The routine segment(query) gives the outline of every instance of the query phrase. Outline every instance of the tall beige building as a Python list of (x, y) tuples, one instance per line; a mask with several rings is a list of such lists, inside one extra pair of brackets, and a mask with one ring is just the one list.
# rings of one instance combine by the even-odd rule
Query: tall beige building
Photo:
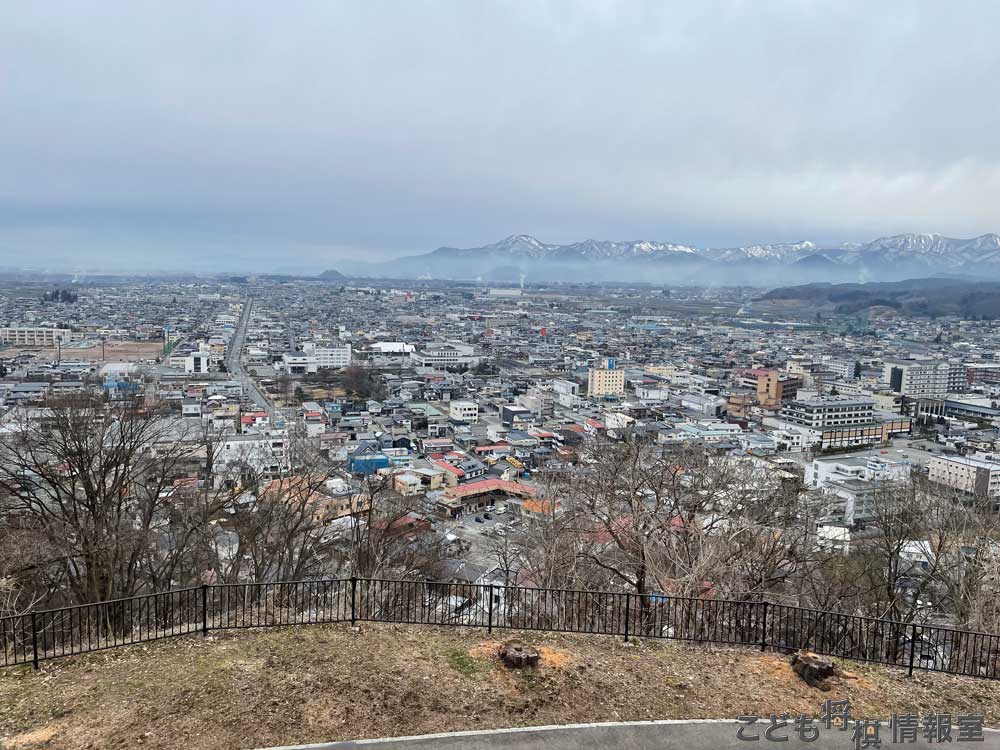
[(593, 368), (589, 369), (588, 386), (588, 396), (594, 396), (618, 395), (624, 393), (624, 370), (614, 368), (614, 359), (609, 359), (604, 362), (605, 366), (600, 368)]
[(38, 327), (5, 327), (0, 329), (0, 343), (18, 346), (27, 346), (51, 348), (55, 348), (59, 342), (65, 343), (82, 339), (84, 334), (75, 333), (69, 329)]
[(1000, 498), (1000, 464), (992, 454), (981, 457), (951, 456), (936, 456), (928, 463), (928, 476), (929, 480), (981, 498)]

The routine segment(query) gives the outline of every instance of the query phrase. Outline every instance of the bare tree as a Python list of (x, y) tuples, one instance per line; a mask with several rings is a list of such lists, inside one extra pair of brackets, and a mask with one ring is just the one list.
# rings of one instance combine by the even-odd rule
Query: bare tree
[(486, 538), (485, 547), (490, 560), (501, 573), (505, 585), (518, 585), (522, 558), (520, 545), (514, 542), (511, 534), (503, 533), (498, 536), (490, 536)]
[(335, 500), (323, 492), (327, 476), (307, 473), (266, 480), (244, 487), (235, 501), (231, 516), (210, 539), (215, 551), (215, 565), (219, 580), (232, 583), (298, 580), (321, 575), (324, 571), (325, 524), (331, 511), (329, 507)]
[(37, 568), (50, 562), (44, 543), (32, 529), (23, 529), (15, 526), (6, 528), (0, 538), (0, 617), (21, 615), (32, 610), (37, 605), (47, 599), (56, 584), (45, 580), (37, 574)]
[(205, 526), (199, 542), (200, 556), (219, 581), (232, 583), (300, 580), (328, 573), (325, 555), (329, 547), (328, 523), (348, 511), (333, 485), (344, 483), (335, 466), (319, 453), (318, 440), (309, 438), (302, 429), (293, 425), (291, 429), (253, 436), (223, 461), (213, 461), (212, 483), (230, 493), (230, 502), (215, 523)]
[(0, 492), (6, 498), (4, 512), (35, 532), (57, 563), (37, 568), (39, 575), (57, 576), (71, 602), (82, 603), (130, 596), (172, 583), (187, 555), (196, 531), (222, 509), (217, 497), (196, 493), (179, 501), (176, 481), (187, 480), (190, 461), (204, 451), (201, 438), (173, 420), (162, 419), (136, 402), (105, 404), (88, 398), (51, 404), (40, 412), (23, 411), (0, 443)]
[(912, 476), (903, 481), (882, 482), (877, 485), (870, 502), (871, 519), (852, 553), (864, 561), (871, 592), (864, 608), (867, 615), (906, 622), (924, 622), (943, 615), (960, 624), (972, 623), (975, 611), (982, 611), (981, 599), (990, 592), (997, 531), (995, 515), (980, 503), (918, 476)]
[(394, 491), (389, 476), (371, 475), (364, 478), (356, 495), (347, 528), (338, 531), (342, 566), (353, 575), (364, 578), (404, 576), (425, 573), (443, 556), (443, 549), (437, 538), (425, 533), (416, 533), (423, 525), (416, 497), (406, 497)]
[(741, 539), (749, 536), (750, 525), (734, 521), (746, 515), (741, 476), (733, 462), (716, 458), (696, 449), (668, 450), (641, 440), (631, 439), (618, 444), (596, 441), (584, 454), (582, 472), (576, 477), (571, 490), (577, 526), (585, 547), (580, 554), (587, 564), (606, 572), (609, 584), (643, 595), (665, 590), (676, 595), (697, 595), (726, 568)]

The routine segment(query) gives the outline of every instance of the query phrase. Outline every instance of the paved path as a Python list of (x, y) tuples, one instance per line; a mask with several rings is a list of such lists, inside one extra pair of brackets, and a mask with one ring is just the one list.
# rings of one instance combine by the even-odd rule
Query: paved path
[[(849, 750), (855, 747), (851, 732), (843, 732), (822, 730), (818, 740), (811, 742), (800, 742), (793, 731), (788, 731), (789, 740), (785, 742), (768, 742), (763, 738), (763, 726), (757, 742), (742, 741), (736, 738), (737, 723), (729, 721), (707, 720), (589, 724), (457, 733), (296, 746), (295, 750), (462, 750), (729, 750), (772, 747), (776, 750)], [(928, 750), (935, 748), (1000, 750), (1000, 732), (986, 729), (984, 742), (957, 742), (929, 744), (922, 740), (914, 743), (893, 744), (891, 730), (881, 727), (882, 750), (897, 748)], [(271, 750), (294, 750), (289, 748), (274, 748)]]

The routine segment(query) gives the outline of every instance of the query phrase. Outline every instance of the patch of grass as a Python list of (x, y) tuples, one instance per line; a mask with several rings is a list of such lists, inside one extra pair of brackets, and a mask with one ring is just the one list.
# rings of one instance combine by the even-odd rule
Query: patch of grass
[(446, 654), (446, 658), (449, 664), (454, 670), (467, 677), (476, 677), (489, 670), (491, 666), (487, 660), (478, 658), (472, 656), (462, 649), (450, 649)]
[(338, 625), (227, 633), (207, 638), (177, 639), (44, 663), (41, 671), (0, 670), (0, 746), (28, 750), (176, 750), (226, 750), (473, 729), (602, 721), (731, 717), (740, 713), (817, 715), (826, 699), (850, 699), (852, 715), (882, 719), (891, 713), (985, 713), (987, 725), (1000, 724), (1000, 682), (918, 672), (910, 679), (903, 670), (843, 661), (847, 674), (825, 692), (808, 686), (792, 672), (787, 654), (649, 640), (629, 644), (600, 636), (536, 633), (526, 635), (543, 656), (538, 668), (509, 671), (494, 658), (499, 644), (478, 630), (367, 624), (361, 629)]
[(522, 690), (531, 691), (538, 689), (543, 682), (539, 677), (534, 667), (525, 667), (511, 671), (517, 683)]

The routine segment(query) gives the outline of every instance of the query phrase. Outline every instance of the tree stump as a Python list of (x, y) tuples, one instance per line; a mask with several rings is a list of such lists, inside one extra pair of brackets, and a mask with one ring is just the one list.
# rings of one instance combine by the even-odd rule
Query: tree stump
[(539, 653), (536, 648), (525, 644), (517, 640), (512, 640), (503, 644), (499, 650), (499, 656), (501, 661), (509, 668), (520, 668), (537, 666), (539, 659)]
[(813, 652), (802, 650), (793, 655), (790, 662), (794, 672), (810, 686), (823, 689), (830, 689), (826, 682), (831, 677), (838, 675), (838, 670), (830, 659)]

